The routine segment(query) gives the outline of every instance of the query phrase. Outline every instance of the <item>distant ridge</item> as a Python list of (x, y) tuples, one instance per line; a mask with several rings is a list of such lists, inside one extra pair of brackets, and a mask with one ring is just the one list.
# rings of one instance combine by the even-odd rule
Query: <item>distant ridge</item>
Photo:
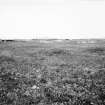
[(104, 42), (105, 44), (105, 39), (7, 39), (9, 40), (5, 39), (0, 39), (0, 42), (5, 42), (3, 43), (8, 42), (15, 42), (19, 41), (26, 42), (31, 42), (29, 41), (35, 42), (33, 41), (44, 43), (48, 43), (61, 42), (71, 42), (80, 44), (83, 43), (81, 44), (90, 43), (98, 43), (96, 42), (101, 43), (103, 43)]

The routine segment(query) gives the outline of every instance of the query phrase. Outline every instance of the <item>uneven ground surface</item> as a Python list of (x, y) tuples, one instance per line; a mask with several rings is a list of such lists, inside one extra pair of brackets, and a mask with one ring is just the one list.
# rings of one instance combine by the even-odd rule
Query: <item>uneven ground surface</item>
[(33, 40), (31, 41), (16, 41), (0, 42), (0, 105), (105, 105), (105, 40), (62, 40), (57, 41), (47, 40)]

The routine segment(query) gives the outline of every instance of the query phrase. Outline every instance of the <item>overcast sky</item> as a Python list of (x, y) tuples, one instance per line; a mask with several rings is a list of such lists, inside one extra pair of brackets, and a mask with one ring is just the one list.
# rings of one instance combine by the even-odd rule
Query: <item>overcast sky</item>
[(16, 39), (16, 38), (20, 39), (20, 38), (24, 39), (38, 38), (85, 38), (105, 38), (105, 4), (104, 0), (0, 0), (0, 38), (12, 39)]

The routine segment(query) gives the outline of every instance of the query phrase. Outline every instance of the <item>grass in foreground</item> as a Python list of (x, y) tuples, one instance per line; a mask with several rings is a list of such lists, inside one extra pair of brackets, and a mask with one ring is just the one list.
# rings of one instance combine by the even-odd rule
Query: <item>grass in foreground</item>
[(100, 47), (90, 46), (90, 47), (74, 46), (67, 47), (65, 48), (61, 46), (59, 47), (49, 47), (45, 48), (46, 46), (43, 48), (36, 47), (36, 45), (34, 49), (34, 45), (30, 47), (25, 46), (15, 46), (11, 45), (9, 50), (7, 47), (2, 48), (2, 52), (6, 50), (8, 53), (8, 50), (12, 52), (12, 56), (11, 54), (3, 55), (0, 56), (0, 105), (105, 105), (105, 52), (104, 47)]

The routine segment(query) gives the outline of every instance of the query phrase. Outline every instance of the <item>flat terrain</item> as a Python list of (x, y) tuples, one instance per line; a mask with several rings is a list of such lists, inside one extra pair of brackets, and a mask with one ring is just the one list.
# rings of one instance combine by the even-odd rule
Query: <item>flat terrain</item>
[(100, 39), (98, 40), (90, 39), (92, 40), (87, 40), (83, 39), (85, 40), (30, 40), (24, 41), (26, 40), (2, 41), (0, 43), (0, 105), (105, 105), (105, 40)]

